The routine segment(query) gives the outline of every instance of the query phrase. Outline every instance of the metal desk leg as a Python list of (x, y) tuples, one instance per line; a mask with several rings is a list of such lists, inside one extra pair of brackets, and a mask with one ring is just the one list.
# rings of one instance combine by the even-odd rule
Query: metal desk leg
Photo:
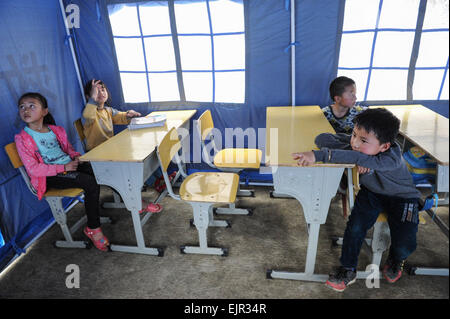
[(126, 208), (124, 203), (122, 202), (120, 197), (114, 189), (113, 191), (113, 195), (114, 201), (112, 202), (106, 202), (102, 204), (102, 207), (106, 209), (107, 208), (118, 208), (116, 209)]
[(281, 279), (300, 280), (309, 281), (324, 282), (328, 279), (328, 275), (314, 274), (315, 263), (317, 251), (319, 232), (320, 228), (320, 224), (310, 224), (307, 252), (305, 270), (304, 272), (287, 272), (272, 270), (267, 270), (267, 278), (276, 279)]
[(130, 246), (111, 244), (111, 250), (116, 251), (145, 254), (163, 256), (163, 250), (160, 248), (150, 248), (145, 246), (145, 244), (139, 212), (142, 208), (142, 203), (141, 190), (143, 183), (157, 167), (154, 163), (153, 155), (143, 163), (109, 162), (91, 162), (98, 184), (102, 184), (110, 186), (118, 192), (122, 198), (126, 207), (131, 213), (136, 239), (137, 246)]
[[(278, 167), (274, 173), (274, 183), (275, 191), (280, 193), (289, 195), (297, 199), (302, 206), (306, 221), (309, 226), (309, 232), (305, 271), (302, 273), (277, 271), (269, 269), (266, 273), (267, 278), (299, 280), (323, 282), (327, 281), (328, 275), (314, 274), (315, 263), (319, 236), (320, 225), (325, 223), (330, 203), (335, 194), (342, 176), (344, 168), (336, 167)], [(296, 188), (291, 186), (296, 184)]]
[(410, 275), (421, 275), (440, 276), (449, 276), (449, 269), (447, 268), (435, 268), (415, 267), (411, 267), (408, 271), (409, 276)]

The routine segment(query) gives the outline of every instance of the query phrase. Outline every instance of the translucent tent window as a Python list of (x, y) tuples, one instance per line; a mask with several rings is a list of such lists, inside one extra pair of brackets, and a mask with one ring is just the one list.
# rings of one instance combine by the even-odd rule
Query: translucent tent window
[[(245, 103), (245, 33), (243, 0), (204, 0), (188, 1), (174, 0), (173, 5), (173, 15), (170, 14), (169, 1), (154, 1), (108, 5), (109, 15), (125, 102), (132, 103), (166, 101), (183, 101), (237, 103)], [(176, 37), (171, 31), (176, 28), (177, 32)]]
[(174, 6), (182, 72), (182, 77), (187, 101), (235, 103), (244, 103), (245, 81), (236, 82), (236, 78), (240, 80), (245, 72), (245, 38), (243, 1), (229, 0), (207, 1), (175, 1)]
[[(412, 99), (428, 99), (432, 100), (448, 98), (448, 25), (449, 0), (439, 0), (427, 1), (424, 15), (420, 8), (421, 0), (346, 0), (337, 74), (352, 77), (356, 81), (358, 101), (375, 100), (408, 100), (408, 90), (411, 90)], [(423, 26), (417, 29), (419, 18), (423, 18)], [(412, 86), (408, 89), (408, 81), (413, 78)]]

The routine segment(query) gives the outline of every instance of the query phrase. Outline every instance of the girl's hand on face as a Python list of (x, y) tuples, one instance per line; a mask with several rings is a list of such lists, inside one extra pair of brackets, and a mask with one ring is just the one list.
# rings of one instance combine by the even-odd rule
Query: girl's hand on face
[(128, 110), (126, 113), (126, 117), (129, 118), (140, 117), (141, 115), (142, 114), (133, 110)]
[(90, 97), (95, 101), (97, 100), (98, 92), (98, 86), (100, 82), (100, 80), (95, 81), (95, 79), (94, 78), (91, 82), (91, 86)]
[(79, 163), (78, 159), (75, 160), (70, 162), (64, 165), (65, 171), (76, 171)]

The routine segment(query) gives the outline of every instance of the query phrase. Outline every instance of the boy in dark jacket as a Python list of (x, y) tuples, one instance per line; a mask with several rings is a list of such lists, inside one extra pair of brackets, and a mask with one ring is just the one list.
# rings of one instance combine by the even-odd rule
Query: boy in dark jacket
[(352, 135), (327, 133), (318, 135), (315, 141), (320, 150), (292, 154), (300, 166), (306, 166), (316, 162), (333, 163), (353, 163), (357, 165), (360, 176), (361, 189), (358, 193), (345, 230), (340, 261), (341, 265), (335, 273), (331, 273), (325, 285), (337, 291), (342, 291), (356, 280), (356, 270), (358, 258), (362, 244), (368, 230), (374, 225), (380, 212), (387, 212), (391, 236), (391, 244), (388, 258), (382, 272), (388, 282), (394, 283), (401, 277), (405, 260), (416, 248), (416, 236), (419, 220), (418, 216), (420, 192), (416, 189), (411, 176), (403, 160), (400, 146), (395, 141), (401, 123), (390, 111), (381, 108), (366, 110), (356, 116)]

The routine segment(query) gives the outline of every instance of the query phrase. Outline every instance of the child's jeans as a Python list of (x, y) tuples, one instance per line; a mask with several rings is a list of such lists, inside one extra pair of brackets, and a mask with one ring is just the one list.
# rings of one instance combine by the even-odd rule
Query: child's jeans
[(418, 214), (419, 198), (411, 198), (409, 199), (373, 193), (363, 186), (362, 187), (356, 198), (354, 207), (349, 218), (345, 231), (340, 261), (342, 266), (348, 268), (356, 268), (361, 247), (367, 232), (375, 223), (380, 212), (385, 211), (387, 214), (391, 237), (391, 245), (389, 254), (389, 258), (395, 261), (401, 261), (406, 259), (416, 248), (416, 236), (419, 221)]
[(65, 174), (61, 173), (55, 176), (49, 176), (46, 178), (47, 184), (47, 188), (55, 188), (59, 189), (74, 188), (80, 188), (84, 190), (85, 194), (85, 209), (87, 217), (87, 226), (92, 229), (100, 227), (99, 204), (100, 188), (96, 181), (91, 165), (86, 162), (80, 162), (76, 171), (70, 171)]

